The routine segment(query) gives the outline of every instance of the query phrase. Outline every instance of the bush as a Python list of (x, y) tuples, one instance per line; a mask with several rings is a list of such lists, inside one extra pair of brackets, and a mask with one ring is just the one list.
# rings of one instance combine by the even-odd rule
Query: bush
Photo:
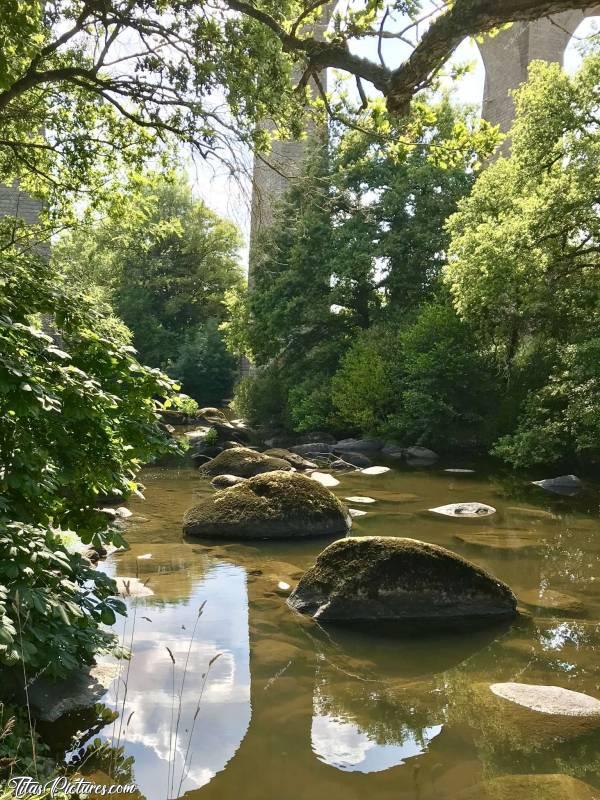
[[(3, 624), (0, 636), (0, 663), (10, 666), (22, 661), (27, 668), (43, 669), (53, 676), (63, 675), (80, 664), (90, 663), (96, 648), (108, 646), (111, 638), (99, 629), (100, 622), (111, 624), (123, 605), (109, 596), (116, 593), (114, 583), (99, 571), (91, 570), (79, 556), (68, 555), (57, 534), (61, 530), (75, 530), (83, 542), (103, 547), (108, 541), (120, 546), (126, 544), (117, 530), (107, 529), (107, 516), (98, 509), (99, 498), (116, 493), (125, 498), (138, 489), (134, 477), (142, 464), (176, 446), (160, 429), (156, 396), (169, 397), (173, 384), (158, 371), (141, 366), (133, 356), (133, 347), (123, 344), (119, 331), (113, 336), (109, 324), (100, 335), (104, 318), (84, 297), (77, 294), (44, 263), (26, 254), (5, 249), (0, 265), (0, 518), (0, 577)], [(33, 322), (43, 320), (48, 334)]]
[(288, 424), (286, 390), (281, 376), (274, 365), (257, 369), (255, 373), (240, 380), (236, 386), (232, 405), (237, 414), (245, 418), (251, 426), (265, 426), (275, 428), (287, 428)]
[(494, 447), (494, 453), (516, 467), (526, 467), (538, 464), (550, 464), (562, 461), (569, 453), (571, 462), (575, 456), (589, 463), (598, 463), (600, 459), (600, 409), (598, 405), (600, 394), (600, 339), (596, 338), (579, 343), (565, 346), (560, 353), (558, 361), (551, 373), (548, 382), (540, 390), (531, 392), (527, 399), (515, 433), (501, 438)]

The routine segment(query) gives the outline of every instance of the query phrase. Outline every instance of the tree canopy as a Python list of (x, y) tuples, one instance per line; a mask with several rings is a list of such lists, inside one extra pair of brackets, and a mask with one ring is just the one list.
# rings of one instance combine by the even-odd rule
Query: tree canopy
[[(217, 158), (230, 166), (239, 160), (233, 143), (245, 142), (258, 151), (267, 150), (269, 136), (261, 121), (271, 119), (277, 136), (299, 136), (303, 129), (303, 114), (312, 80), (327, 66), (356, 77), (363, 98), (362, 80), (368, 82), (385, 98), (390, 113), (405, 115), (413, 95), (431, 84), (460, 40), (515, 20), (527, 20), (568, 9), (587, 8), (590, 0), (444, 0), (431, 10), (418, 0), (365, 0), (337, 13), (325, 42), (314, 36), (312, 25), (332, 3), (304, 0), (62, 0), (6, 0), (0, 24), (0, 180), (7, 181), (19, 176), (31, 189), (43, 187), (62, 203), (67, 188), (74, 192), (86, 187), (94, 199), (107, 178), (123, 165), (129, 167), (158, 152), (165, 154), (165, 144), (172, 135), (193, 146), (200, 156)], [(398, 68), (387, 67), (379, 47), (380, 60), (370, 60), (353, 53), (355, 43), (368, 37), (396, 41), (401, 54), (408, 53)]]

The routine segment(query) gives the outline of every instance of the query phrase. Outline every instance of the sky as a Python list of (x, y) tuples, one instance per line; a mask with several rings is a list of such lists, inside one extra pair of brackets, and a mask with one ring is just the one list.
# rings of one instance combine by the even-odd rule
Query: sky
[[(195, 195), (202, 199), (207, 205), (220, 215), (232, 221), (241, 231), (244, 241), (241, 255), (244, 265), (247, 265), (250, 218), (250, 182), (233, 178), (222, 166), (208, 162), (188, 161), (188, 168)], [(472, 40), (465, 40), (455, 52), (450, 63), (468, 63), (471, 67), (469, 72), (452, 86), (457, 101), (481, 106), (485, 77), (485, 71), (476, 43)], [(579, 41), (600, 28), (600, 17), (591, 17), (582, 21), (566, 51), (564, 66), (570, 72), (575, 72), (582, 60), (579, 50)], [(383, 55), (389, 67), (395, 67), (406, 54), (406, 49), (396, 41), (384, 41)], [(374, 60), (378, 59), (375, 40), (364, 40), (353, 50), (359, 54)], [(247, 153), (242, 156), (249, 168), (251, 164), (251, 155)]]

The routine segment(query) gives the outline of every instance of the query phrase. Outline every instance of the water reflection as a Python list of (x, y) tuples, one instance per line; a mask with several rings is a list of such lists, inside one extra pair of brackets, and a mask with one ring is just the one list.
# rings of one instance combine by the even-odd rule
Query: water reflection
[[(190, 469), (180, 466), (151, 469), (145, 476), (147, 501), (133, 504), (127, 534), (132, 550), (113, 557), (106, 567), (117, 575), (148, 580), (154, 596), (137, 600), (134, 645), (121, 739), (127, 757), (134, 757), (133, 774), (147, 800), (167, 797), (169, 764), (175, 750), (174, 795), (178, 795), (178, 783), (207, 664), (217, 653), (223, 653), (211, 669), (190, 749), (191, 765), (181, 790), (191, 800), (265, 800), (289, 796), (297, 800), (359, 800), (366, 795), (373, 800), (455, 800), (486, 777), (502, 776), (511, 772), (576, 774), (590, 783), (600, 783), (598, 736), (559, 743), (550, 741), (538, 725), (511, 717), (487, 695), (490, 682), (509, 681), (560, 685), (600, 697), (600, 581), (593, 580), (599, 574), (600, 522), (580, 498), (569, 500), (504, 488), (489, 474), (453, 476), (439, 472), (392, 471), (380, 476), (342, 475), (339, 496), (368, 495), (375, 499), (354, 522), (355, 535), (404, 535), (447, 546), (489, 569), (521, 593), (531, 614), (511, 626), (464, 636), (405, 639), (378, 637), (354, 629), (322, 628), (289, 612), (280, 582), (293, 585), (324, 545), (317, 541), (214, 545), (180, 540), (183, 510), (212, 489)], [(176, 692), (199, 605), (208, 601), (191, 649), (177, 747), (170, 736), (173, 699), (171, 650), (176, 661)], [(433, 519), (426, 508), (472, 499), (498, 508), (489, 522)], [(474, 547), (456, 538), (461, 534), (475, 535), (479, 529), (503, 537), (526, 532), (540, 544), (530, 551), (507, 551), (491, 545)], [(105, 702), (120, 709), (123, 688), (113, 686)], [(566, 601), (582, 603), (584, 611), (566, 613)], [(111, 724), (102, 731), (106, 742), (112, 739)], [(130, 616), (125, 638), (128, 643), (134, 615)]]
[[(130, 616), (124, 629), (124, 641), (128, 642), (135, 621), (133, 656), (129, 668), (125, 665), (122, 672), (123, 681), (114, 683), (104, 702), (122, 714), (121, 742), (135, 759), (135, 776), (141, 792), (148, 798), (167, 796), (168, 773), (173, 770), (175, 795), (206, 785), (231, 760), (247, 731), (250, 721), (250, 681), (247, 597), (245, 570), (232, 564), (202, 562), (200, 580), (183, 569), (169, 570), (160, 558), (144, 561), (144, 570), (151, 572), (155, 597), (129, 601)], [(186, 660), (189, 660), (182, 697), (178, 738), (174, 739), (179, 694)], [(191, 642), (194, 620), (203, 601), (206, 601), (195, 640)], [(104, 732), (106, 740), (111, 741), (119, 735), (120, 721)], [(117, 570), (131, 567), (132, 553), (116, 560)], [(204, 679), (209, 663), (217, 654), (205, 686)], [(164, 603), (164, 599), (175, 600), (179, 591), (179, 604)], [(125, 702), (123, 684), (126, 679), (128, 684)], [(174, 666), (167, 648), (173, 653)]]

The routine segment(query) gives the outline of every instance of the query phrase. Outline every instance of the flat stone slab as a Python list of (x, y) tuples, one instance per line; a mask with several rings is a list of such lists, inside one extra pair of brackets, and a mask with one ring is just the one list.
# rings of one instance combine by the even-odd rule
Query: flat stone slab
[(349, 502), (360, 504), (371, 504), (377, 501), (373, 498), (365, 496), (351, 496), (349, 497), (345, 497), (344, 499)]
[(374, 476), (384, 474), (392, 470), (388, 467), (380, 466), (373, 466), (360, 470), (361, 474), (370, 476)]
[(593, 717), (600, 717), (600, 700), (585, 694), (555, 686), (549, 686), (508, 682), (492, 684), (489, 688), (496, 696), (536, 712), (558, 716)]
[(456, 474), (474, 474), (475, 470), (471, 469), (461, 468), (447, 468), (443, 470), (445, 473)]
[(333, 476), (327, 473), (315, 471), (309, 475), (310, 479), (315, 481), (328, 488), (331, 488), (339, 485), (340, 481)]
[(505, 551), (520, 551), (537, 549), (543, 544), (537, 534), (532, 533), (525, 531), (513, 531), (500, 529), (479, 531), (455, 534), (454, 538), (461, 542), (475, 547), (486, 548)]
[(585, 607), (584, 603), (574, 596), (564, 593), (552, 590), (544, 590), (541, 594), (539, 590), (529, 590), (517, 593), (519, 600), (529, 606), (546, 611), (580, 615), (585, 613)]
[(367, 515), (368, 512), (364, 510), (358, 509), (349, 508), (348, 510), (350, 515), (352, 518), (359, 517)]
[(466, 518), (475, 518), (479, 517), (490, 516), (496, 512), (496, 508), (477, 502), (466, 502), (462, 503), (455, 503), (429, 509), (431, 512), (449, 517)]

